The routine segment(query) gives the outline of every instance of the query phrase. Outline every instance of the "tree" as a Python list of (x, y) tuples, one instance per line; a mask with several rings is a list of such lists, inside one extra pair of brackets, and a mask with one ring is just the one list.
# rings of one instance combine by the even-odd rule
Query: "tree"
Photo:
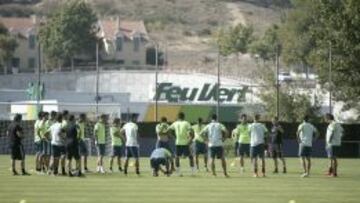
[(41, 26), (39, 34), (41, 44), (47, 57), (51, 60), (55, 60), (62, 63), (73, 60), (74, 56), (78, 54), (88, 54), (94, 52), (97, 39), (96, 35), (98, 31), (96, 24), (98, 19), (89, 4), (85, 3), (85, 1), (79, 1), (74, 0), (65, 3), (54, 12), (43, 26)]
[(237, 53), (235, 54), (241, 53), (243, 54), (248, 52), (249, 46), (252, 42), (254, 39), (253, 33), (254, 31), (252, 26), (247, 26), (240, 23), (234, 27), (225, 28), (221, 28), (217, 33), (215, 37), (216, 37), (216, 41), (219, 48), (220, 54), (225, 56), (229, 55), (233, 53)]
[[(283, 36), (284, 58), (288, 64), (292, 64), (300, 62), (310, 65), (316, 69), (321, 83), (324, 87), (332, 89), (335, 99), (344, 101), (348, 107), (356, 107), (360, 109), (360, 61), (358, 58), (360, 55), (360, 1), (352, 0), (343, 1), (341, 0), (326, 0), (322, 1), (310, 0), (298, 0), (294, 3), (295, 7), (289, 14), (285, 22), (283, 29)], [(332, 53), (332, 82), (329, 86), (329, 58), (330, 46)]]
[(4, 25), (0, 24), (0, 65), (3, 66), (4, 74), (7, 74), (7, 71), (10, 65), (10, 62), (16, 49), (18, 45), (18, 44), (15, 38), (9, 35), (8, 31)]
[(260, 58), (266, 61), (270, 60), (275, 61), (276, 55), (276, 51), (279, 51), (279, 55), (281, 50), (280, 43), (281, 45), (281, 43), (279, 39), (279, 33), (278, 35), (279, 30), (279, 26), (275, 24), (274, 25), (268, 28), (260, 39), (253, 42), (250, 46), (249, 50), (252, 55)]

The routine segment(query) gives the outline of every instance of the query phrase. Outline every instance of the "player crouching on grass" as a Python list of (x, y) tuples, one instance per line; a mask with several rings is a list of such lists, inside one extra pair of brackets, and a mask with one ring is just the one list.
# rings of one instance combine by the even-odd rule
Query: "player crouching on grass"
[[(150, 160), (150, 164), (153, 171), (153, 176), (155, 177), (159, 176), (159, 171), (163, 172), (165, 175), (170, 176), (171, 174), (170, 166), (173, 165), (172, 155), (170, 151), (165, 148), (157, 148), (151, 153)], [(165, 170), (161, 168), (161, 165), (165, 166)]]
[(338, 173), (337, 172), (338, 164), (337, 157), (339, 154), (341, 144), (341, 140), (343, 135), (343, 129), (341, 125), (334, 120), (334, 116), (331, 114), (326, 114), (325, 117), (325, 121), (329, 124), (327, 128), (326, 135), (326, 149), (329, 160), (329, 165), (328, 174), (326, 175), (333, 177), (337, 177)]
[[(78, 131), (79, 133), (79, 127), (76, 123), (75, 116), (70, 114), (68, 124), (66, 131), (66, 152), (68, 164), (68, 173), (69, 177), (71, 177), (75, 175), (80, 177), (81, 175), (82, 177), (81, 166), (81, 161), (79, 151), (79, 136)], [(72, 159), (74, 158), (76, 162), (76, 171), (77, 171), (74, 175), (72, 172)]]
[(111, 141), (112, 149), (112, 153), (110, 159), (110, 168), (109, 166), (110, 172), (113, 172), (113, 162), (115, 157), (116, 157), (118, 168), (118, 169), (121, 173), (122, 170), (123, 172), (121, 164), (121, 159), (123, 148), (123, 142), (124, 138), (122, 137), (120, 132), (121, 130), (121, 126), (120, 119), (118, 118), (114, 118), (113, 123), (110, 129)]
[(264, 124), (263, 124), (259, 122), (260, 118), (260, 115), (256, 114), (258, 115), (255, 115), (254, 121), (250, 126), (250, 155), (253, 166), (254, 173), (253, 177), (258, 177), (258, 158), (262, 159), (261, 160), (262, 166), (261, 165), (262, 173), (262, 177), (266, 177), (265, 174), (265, 155), (264, 157), (265, 149), (265, 138), (267, 135), (268, 131)]
[(218, 122), (217, 119), (217, 115), (213, 113), (211, 122), (202, 130), (201, 135), (203, 136), (207, 135), (208, 141), (208, 145), (210, 150), (211, 166), (212, 173), (215, 177), (216, 176), (215, 165), (215, 158), (220, 159), (225, 177), (229, 177), (226, 168), (226, 162), (224, 154), (223, 141), (224, 140), (228, 137), (228, 132), (224, 125)]
[(11, 164), (12, 170), (13, 175), (18, 175), (18, 173), (16, 170), (15, 164), (16, 160), (20, 160), (21, 161), (21, 165), (22, 175), (31, 175), (25, 171), (25, 155), (24, 148), (22, 144), (22, 140), (24, 136), (22, 127), (20, 125), (21, 119), (22, 121), (22, 117), (20, 114), (16, 114), (14, 118), (14, 120), (9, 126), (7, 132), (7, 136), (9, 137), (10, 141), (11, 160)]
[(309, 122), (309, 116), (306, 115), (303, 120), (303, 121), (299, 126), (297, 132), (297, 139), (299, 143), (299, 157), (301, 158), (301, 162), (304, 170), (304, 173), (300, 176), (304, 178), (309, 176), (310, 174), (311, 164), (311, 160), (312, 144), (314, 139), (316, 140), (319, 135), (319, 133), (317, 129), (310, 123)]
[(105, 150), (106, 136), (105, 131), (106, 125), (105, 127), (106, 121), (106, 115), (102, 114), (100, 117), (99, 121), (95, 124), (94, 129), (94, 131), (95, 143), (97, 147), (98, 156), (97, 161), (97, 167), (96, 172), (101, 173), (105, 173), (105, 171), (103, 165), (103, 159), (105, 155)]
[(126, 157), (124, 165), (124, 174), (127, 175), (128, 171), (129, 160), (131, 157), (135, 158), (135, 170), (137, 175), (140, 175), (139, 164), (139, 154), (138, 133), (138, 127), (136, 123), (136, 116), (134, 113), (131, 118), (131, 121), (127, 122), (121, 129), (121, 134), (125, 137), (126, 141)]
[[(168, 128), (169, 130), (169, 124), (167, 123), (167, 119), (166, 117), (162, 117), (160, 123), (156, 125), (156, 131), (157, 137), (156, 148), (164, 148), (171, 152), (172, 154), (172, 151), (170, 145), (170, 134)], [(171, 170), (175, 172), (175, 168), (173, 163), (172, 161)]]

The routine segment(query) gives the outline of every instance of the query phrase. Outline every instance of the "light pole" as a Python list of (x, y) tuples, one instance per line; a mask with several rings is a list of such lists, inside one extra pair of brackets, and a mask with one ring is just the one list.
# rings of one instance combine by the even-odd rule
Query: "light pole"
[(36, 90), (37, 96), (36, 95), (37, 103), (37, 112), (40, 112), (40, 101), (41, 97), (40, 99), (41, 91), (40, 93), (41, 79), (41, 45), (42, 44), (38, 43), (38, 76), (37, 74), (38, 78)]
[(155, 74), (155, 121), (158, 122), (158, 73), (159, 69), (158, 56), (158, 50), (159, 46), (158, 43), (155, 42), (155, 67), (156, 65)]
[(217, 94), (216, 92), (217, 98), (216, 98), (217, 100), (216, 113), (218, 117), (219, 122), (220, 120), (220, 64), (221, 56), (220, 51), (220, 47), (218, 44), (218, 49), (217, 66), (217, 90), (216, 88)]
[(99, 66), (99, 45), (97, 41), (96, 44), (96, 95), (95, 99), (96, 103), (96, 115), (98, 118), (99, 112), (99, 101), (100, 100), (99, 93), (99, 71), (100, 73)]
[(280, 103), (280, 97), (279, 92), (280, 88), (279, 77), (279, 45), (277, 45), (276, 48), (276, 115), (279, 119)]
[(329, 112), (331, 115), (332, 111), (332, 44), (330, 40), (329, 47)]

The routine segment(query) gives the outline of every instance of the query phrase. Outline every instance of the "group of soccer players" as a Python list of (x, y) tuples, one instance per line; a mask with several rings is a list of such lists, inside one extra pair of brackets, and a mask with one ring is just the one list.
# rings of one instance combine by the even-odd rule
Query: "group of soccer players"
[[(197, 123), (192, 126), (185, 118), (185, 114), (180, 112), (176, 121), (169, 125), (166, 117), (162, 117), (160, 123), (156, 125), (157, 142), (154, 150), (150, 156), (150, 163), (154, 176), (158, 176), (160, 171), (169, 176), (173, 172), (182, 177), (182, 172), (179, 158), (188, 157), (192, 175), (200, 169), (199, 158), (203, 155), (205, 169), (208, 173), (208, 162), (210, 162), (211, 173), (216, 177), (215, 160), (219, 158), (224, 176), (228, 178), (227, 165), (224, 150), (224, 141), (231, 137), (235, 142), (235, 154), (239, 157), (240, 171), (244, 173), (244, 157), (249, 156), (251, 160), (254, 177), (266, 176), (265, 157), (268, 152), (274, 160), (274, 173), (279, 173), (279, 159), (282, 164), (283, 173), (287, 172), (286, 164), (283, 154), (283, 137), (285, 133), (277, 117), (273, 117), (271, 131), (260, 121), (260, 115), (255, 115), (251, 124), (246, 114), (241, 114), (239, 124), (231, 132), (230, 136), (227, 128), (219, 122), (216, 114), (212, 115), (210, 120), (206, 125), (200, 117)], [(77, 119), (66, 110), (61, 113), (50, 112), (50, 117), (48, 112), (40, 112), (34, 126), (34, 139), (36, 151), (36, 171), (56, 175), (61, 164), (61, 175), (83, 176), (81, 156), (83, 157), (84, 172), (88, 172), (87, 162), (88, 150), (85, 143), (85, 133), (86, 117), (83, 113)], [(120, 118), (113, 118), (110, 127), (110, 131), (112, 151), (110, 158), (110, 165), (109, 170), (113, 172), (113, 164), (115, 157), (118, 166), (118, 170), (128, 174), (129, 158), (135, 158), (135, 173), (140, 175), (139, 155), (138, 128), (135, 115), (128, 122), (122, 125)], [(309, 117), (305, 116), (297, 131), (297, 138), (299, 145), (299, 154), (304, 172), (301, 177), (308, 177), (310, 173), (312, 145), (319, 135), (318, 131), (309, 121)], [(329, 123), (326, 133), (326, 148), (329, 159), (329, 166), (328, 175), (336, 177), (338, 164), (337, 159), (343, 133), (341, 125), (334, 120), (334, 116), (326, 113), (325, 120)], [(15, 160), (21, 160), (22, 174), (27, 175), (24, 162), (25, 155), (21, 141), (23, 137), (23, 131), (20, 125), (22, 115), (16, 115), (13, 122), (8, 129), (8, 135), (10, 139), (10, 144), (13, 174), (18, 175), (15, 166)], [(106, 115), (101, 115), (95, 125), (93, 133), (98, 153), (96, 172), (105, 173), (104, 164), (104, 159), (106, 148), (106, 133), (107, 119)], [(121, 160), (122, 154), (125, 149), (125, 159), (124, 168), (122, 168)], [(173, 136), (175, 140), (175, 152), (171, 149)], [(72, 159), (76, 160), (76, 169), (72, 169)], [(67, 158), (68, 171), (64, 163)], [(257, 166), (260, 160), (261, 167)]]

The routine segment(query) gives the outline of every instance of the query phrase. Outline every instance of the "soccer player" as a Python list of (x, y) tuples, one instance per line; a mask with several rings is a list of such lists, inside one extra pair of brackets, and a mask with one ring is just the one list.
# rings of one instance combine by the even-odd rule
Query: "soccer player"
[(58, 174), (59, 160), (61, 156), (62, 152), (62, 148), (64, 148), (65, 133), (64, 129), (62, 125), (62, 114), (58, 114), (56, 119), (56, 123), (53, 124), (48, 130), (51, 136), (51, 147), (52, 145), (51, 154), (50, 169), (53, 174), (56, 175)]
[(39, 134), (41, 138), (41, 142), (42, 150), (40, 158), (40, 167), (42, 172), (45, 173), (47, 168), (46, 169), (47, 157), (48, 152), (49, 154), (48, 143), (47, 141), (48, 139), (46, 134), (47, 130), (47, 126), (46, 124), (49, 118), (49, 113), (47, 112), (43, 112), (43, 115), (41, 120), (39, 123), (38, 128)]
[(131, 118), (131, 121), (127, 122), (121, 129), (121, 134), (125, 136), (126, 142), (126, 157), (124, 165), (124, 173), (126, 176), (128, 172), (128, 168), (129, 160), (131, 157), (135, 158), (135, 166), (136, 174), (140, 176), (139, 163), (139, 153), (138, 134), (138, 127), (136, 123), (136, 116), (134, 113)]
[(156, 125), (156, 129), (157, 139), (156, 148), (165, 148), (171, 152), (172, 151), (170, 147), (169, 139), (169, 134), (168, 130), (169, 126), (167, 122), (167, 118), (166, 117), (162, 117), (160, 123)]
[(254, 174), (253, 177), (259, 177), (258, 172), (258, 158), (262, 159), (261, 160), (262, 177), (266, 177), (265, 174), (265, 158), (264, 154), (265, 150), (265, 138), (267, 135), (268, 131), (264, 124), (260, 123), (260, 115), (258, 114), (256, 115), (255, 116), (254, 121), (250, 126), (250, 154), (251, 160), (253, 164), (253, 170)]
[(43, 112), (40, 111), (38, 114), (38, 119), (35, 121), (34, 126), (34, 136), (35, 154), (36, 152), (35, 159), (35, 164), (36, 170), (37, 172), (41, 172), (41, 158), (42, 150), (41, 137), (39, 131), (39, 125), (41, 121), (43, 116)]
[(106, 173), (105, 172), (103, 165), (103, 158), (105, 155), (106, 133), (105, 135), (105, 133), (106, 115), (102, 114), (100, 117), (100, 118), (96, 124), (95, 123), (94, 129), (95, 145), (96, 143), (98, 153), (97, 166), (96, 172), (102, 173)]
[(331, 114), (326, 114), (325, 116), (325, 120), (328, 124), (329, 123), (327, 128), (326, 135), (326, 147), (327, 153), (329, 160), (329, 164), (328, 175), (333, 177), (337, 177), (338, 173), (337, 172), (338, 164), (337, 157), (338, 157), (341, 145), (341, 141), (343, 134), (343, 129), (341, 125), (335, 121), (334, 116)]
[(43, 156), (45, 168), (49, 171), (50, 162), (51, 152), (51, 136), (48, 132), (49, 129), (56, 121), (57, 112), (53, 111), (51, 111), (50, 114), (50, 118), (46, 121), (45, 125), (46, 131), (47, 133), (45, 133), (43, 141)]
[(224, 154), (223, 142), (226, 138), (228, 136), (228, 132), (224, 125), (218, 122), (217, 119), (217, 115), (213, 113), (211, 122), (200, 132), (203, 137), (206, 133), (208, 140), (208, 144), (210, 152), (212, 174), (216, 177), (215, 164), (215, 158), (220, 159), (225, 177), (229, 177), (226, 168), (226, 162)]
[(274, 169), (273, 173), (277, 173), (279, 172), (278, 167), (278, 160), (279, 158), (282, 163), (283, 169), (283, 173), (285, 173), (287, 172), (285, 159), (283, 155), (283, 149), (282, 151), (283, 141), (283, 137), (284, 131), (282, 127), (279, 123), (279, 120), (277, 116), (275, 116), (272, 120), (272, 126), (270, 134), (270, 144), (271, 154), (274, 161)]
[(76, 123), (75, 116), (70, 114), (66, 130), (66, 154), (68, 162), (68, 173), (69, 177), (75, 176), (74, 175), (72, 172), (72, 159), (75, 159), (76, 163), (76, 169), (77, 173), (75, 175), (78, 176), (82, 176), (81, 167), (81, 163), (79, 151), (79, 138), (78, 134), (79, 130), (79, 126)]
[(85, 172), (89, 172), (87, 165), (87, 161), (88, 151), (87, 146), (85, 142), (85, 127), (87, 119), (85, 114), (81, 113), (83, 114), (80, 114), (79, 119), (77, 123), (77, 124), (79, 127), (79, 151), (81, 156), (83, 160), (84, 170)]
[(115, 118), (113, 121), (113, 123), (110, 129), (111, 141), (112, 148), (112, 152), (110, 160), (110, 170), (112, 173), (113, 169), (113, 161), (115, 157), (116, 157), (118, 168), (119, 171), (123, 171), (122, 168), (121, 164), (121, 160), (123, 149), (123, 139), (124, 139), (121, 135), (120, 130), (121, 132), (121, 125), (120, 120), (119, 118)]
[(302, 177), (307, 177), (310, 175), (311, 163), (312, 144), (315, 136), (316, 140), (319, 135), (319, 133), (317, 129), (310, 123), (309, 122), (309, 116), (306, 115), (304, 118), (302, 123), (298, 126), (297, 135), (298, 140), (299, 144), (299, 155), (304, 172), (301, 176)]
[(180, 166), (180, 157), (184, 156), (189, 158), (189, 162), (191, 169), (193, 175), (195, 172), (194, 161), (192, 153), (190, 153), (190, 144), (192, 143), (193, 137), (194, 137), (192, 132), (190, 123), (184, 120), (185, 118), (185, 114), (181, 111), (178, 115), (178, 120), (171, 124), (170, 128), (168, 129), (173, 131), (176, 137), (176, 141), (175, 142), (176, 146), (175, 163), (176, 167), (176, 171), (179, 176), (182, 176)]
[[(173, 161), (171, 152), (165, 148), (156, 148), (151, 154), (150, 159), (150, 163), (151, 167), (153, 170), (153, 176), (155, 177), (159, 176), (159, 171), (162, 171), (165, 175), (169, 176), (171, 175), (170, 166)], [(161, 168), (161, 165), (165, 166), (165, 170)]]
[(201, 153), (204, 157), (204, 165), (205, 169), (207, 172), (209, 171), (207, 166), (208, 158), (208, 152), (207, 145), (203, 136), (200, 134), (203, 129), (204, 129), (205, 125), (203, 124), (203, 120), (202, 118), (198, 118), (198, 120), (197, 124), (193, 125), (192, 128), (194, 134), (195, 146), (195, 162), (197, 170), (199, 170), (199, 155), (201, 155)]
[(60, 153), (61, 154), (60, 159), (62, 171), (62, 175), (67, 175), (65, 170), (66, 160), (66, 151), (65, 140), (67, 131), (69, 115), (69, 111), (68, 110), (64, 110), (62, 114), (62, 127), (65, 134), (63, 138), (62, 136), (63, 141), (62, 139), (63, 144), (59, 147)]
[(242, 174), (244, 171), (244, 160), (245, 156), (249, 156), (250, 148), (250, 131), (248, 122), (246, 114), (242, 114), (240, 118), (241, 122), (237, 126), (235, 129), (237, 140), (238, 146), (238, 150), (237, 154), (239, 155), (240, 159), (240, 170)]
[(18, 175), (18, 173), (16, 170), (16, 160), (20, 160), (21, 161), (21, 165), (22, 175), (31, 175), (25, 171), (25, 155), (24, 148), (22, 144), (22, 140), (24, 137), (23, 130), (20, 124), (22, 117), (20, 114), (16, 114), (14, 118), (14, 120), (9, 126), (7, 131), (7, 135), (10, 139), (10, 143), (11, 159), (11, 163), (12, 171), (13, 175)]

